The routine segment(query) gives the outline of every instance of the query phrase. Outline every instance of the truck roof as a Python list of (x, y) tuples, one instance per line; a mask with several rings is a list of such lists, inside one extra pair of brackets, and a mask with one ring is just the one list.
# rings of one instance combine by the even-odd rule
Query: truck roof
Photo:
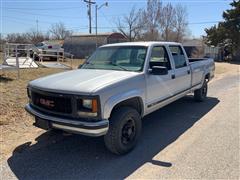
[(145, 46), (147, 47), (153, 45), (181, 45), (181, 43), (173, 42), (156, 41), (144, 41), (146, 42), (142, 41), (144, 42), (129, 42), (119, 43), (109, 44), (101, 46), (102, 47), (107, 47), (122, 46)]

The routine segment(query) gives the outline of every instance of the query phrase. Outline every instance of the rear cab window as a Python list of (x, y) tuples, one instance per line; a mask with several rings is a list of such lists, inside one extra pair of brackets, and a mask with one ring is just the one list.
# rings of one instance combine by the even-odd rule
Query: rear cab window
[(175, 67), (176, 69), (181, 68), (187, 66), (187, 62), (185, 56), (181, 47), (182, 46), (175, 45), (173, 46), (169, 46), (169, 48), (171, 52), (175, 65)]

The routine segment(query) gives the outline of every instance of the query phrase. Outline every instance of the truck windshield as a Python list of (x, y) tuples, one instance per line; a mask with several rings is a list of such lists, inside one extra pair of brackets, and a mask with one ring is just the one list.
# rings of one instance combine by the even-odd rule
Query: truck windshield
[(99, 69), (112, 70), (133, 71), (142, 71), (144, 64), (147, 51), (147, 47), (141, 46), (116, 46), (112, 47), (104, 47), (97, 49), (93, 55), (81, 66), (81, 69)]

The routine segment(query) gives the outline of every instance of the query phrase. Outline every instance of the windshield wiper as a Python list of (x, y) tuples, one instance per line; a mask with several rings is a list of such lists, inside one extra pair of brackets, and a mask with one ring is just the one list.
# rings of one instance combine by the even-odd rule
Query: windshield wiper
[[(81, 64), (78, 66), (78, 69), (82, 69), (83, 66), (85, 65), (90, 65), (92, 66), (95, 65), (92, 63), (91, 62), (85, 62), (85, 63)], [(85, 69), (83, 68), (83, 69)]]
[(116, 66), (122, 69), (123, 70), (127, 71), (129, 70), (124, 67), (112, 62), (110, 62), (111, 65)]

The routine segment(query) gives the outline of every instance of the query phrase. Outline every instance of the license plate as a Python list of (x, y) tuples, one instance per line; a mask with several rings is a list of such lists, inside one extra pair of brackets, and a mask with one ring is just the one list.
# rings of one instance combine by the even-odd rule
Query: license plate
[(42, 129), (46, 130), (50, 129), (50, 125), (49, 121), (36, 117), (35, 119), (35, 123), (33, 125)]

